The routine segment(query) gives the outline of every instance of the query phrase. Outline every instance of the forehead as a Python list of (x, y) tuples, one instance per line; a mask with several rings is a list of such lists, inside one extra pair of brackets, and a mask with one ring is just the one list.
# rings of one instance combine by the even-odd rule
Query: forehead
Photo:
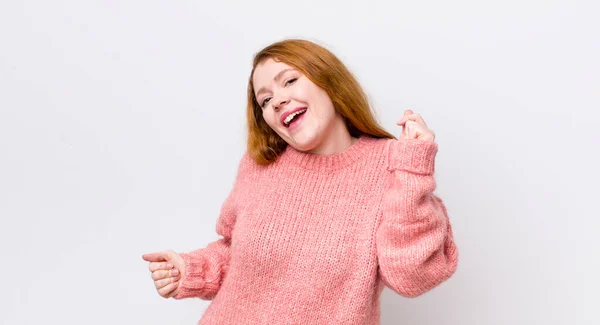
[(254, 89), (257, 90), (261, 88), (266, 86), (272, 82), (274, 77), (281, 71), (288, 69), (293, 69), (293, 67), (287, 64), (282, 62), (278, 62), (271, 58), (270, 58), (258, 64), (254, 72), (253, 81)]

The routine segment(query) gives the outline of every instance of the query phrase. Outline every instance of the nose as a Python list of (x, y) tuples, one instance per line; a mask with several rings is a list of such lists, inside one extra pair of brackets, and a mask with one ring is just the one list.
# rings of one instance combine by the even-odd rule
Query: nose
[(274, 109), (277, 110), (286, 105), (290, 102), (290, 98), (286, 96), (279, 96), (279, 97), (275, 99), (274, 105)]

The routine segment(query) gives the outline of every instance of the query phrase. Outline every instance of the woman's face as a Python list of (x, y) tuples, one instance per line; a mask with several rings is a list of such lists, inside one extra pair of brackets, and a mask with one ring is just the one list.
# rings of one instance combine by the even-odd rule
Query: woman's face
[(252, 81), (257, 101), (262, 108), (263, 118), (274, 131), (290, 145), (299, 150), (322, 154), (335, 150), (336, 141), (350, 137), (342, 118), (335, 110), (331, 100), (325, 91), (316, 85), (301, 73), (292, 67), (282, 62), (277, 62), (272, 59), (267, 59), (258, 65), (255, 70)]

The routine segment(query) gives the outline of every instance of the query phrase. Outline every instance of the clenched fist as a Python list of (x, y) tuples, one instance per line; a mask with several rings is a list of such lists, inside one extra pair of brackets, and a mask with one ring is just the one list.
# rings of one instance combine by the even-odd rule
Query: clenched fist
[(179, 288), (181, 284), (181, 279), (184, 279), (185, 275), (185, 262), (181, 256), (173, 251), (162, 251), (143, 255), (142, 258), (146, 261), (150, 262), (149, 267), (154, 284), (159, 295), (165, 298), (170, 298), (174, 296), (179, 292)]
[(410, 139), (414, 139), (433, 142), (435, 141), (435, 134), (427, 125), (423, 119), (419, 114), (415, 114), (412, 110), (406, 110), (402, 119), (397, 122), (397, 125), (402, 126), (402, 132), (399, 140)]

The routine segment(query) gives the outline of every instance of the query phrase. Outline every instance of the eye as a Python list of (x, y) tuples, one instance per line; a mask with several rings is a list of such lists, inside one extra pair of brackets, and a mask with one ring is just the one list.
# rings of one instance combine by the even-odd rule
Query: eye
[(294, 82), (298, 79), (296, 78), (292, 78), (288, 80), (287, 80), (285, 84), (287, 86), (289, 84), (295, 83)]
[(272, 98), (268, 97), (264, 99), (263, 100), (261, 104), (261, 107), (264, 108), (268, 102), (268, 101)]

